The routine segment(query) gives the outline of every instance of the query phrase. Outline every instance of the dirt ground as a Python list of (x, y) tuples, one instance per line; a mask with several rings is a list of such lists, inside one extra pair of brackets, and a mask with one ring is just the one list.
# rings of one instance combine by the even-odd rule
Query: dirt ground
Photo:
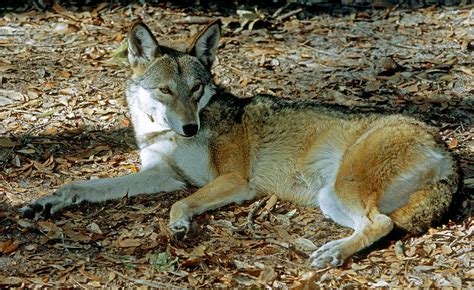
[[(0, 19), (0, 286), (100, 287), (121, 285), (165, 288), (204, 286), (224, 287), (247, 286), (308, 289), (317, 286), (400, 286), (437, 286), (474, 287), (473, 246), (474, 222), (470, 213), (474, 183), (474, 129), (472, 123), (474, 108), (473, 24), (474, 6), (442, 8), (376, 10), (341, 16), (303, 14), (296, 10), (205, 12), (162, 6), (158, 7), (138, 6), (108, 8), (103, 5), (84, 12), (72, 12), (57, 7), (51, 12), (8, 13)], [(15, 211), (18, 206), (46, 194), (74, 180), (111, 177), (138, 171), (139, 161), (124, 97), (124, 85), (129, 69), (115, 52), (125, 39), (129, 25), (139, 16), (152, 28), (160, 42), (168, 43), (194, 35), (210, 18), (220, 17), (224, 25), (218, 60), (213, 69), (216, 83), (243, 97), (262, 92), (288, 98), (314, 99), (324, 103), (347, 106), (356, 111), (398, 112), (419, 118), (438, 128), (442, 139), (459, 161), (464, 189), (460, 192), (446, 221), (419, 237), (390, 238), (348, 260), (341, 268), (309, 269), (308, 255), (326, 241), (349, 235), (350, 231), (325, 218), (318, 209), (300, 207), (271, 198), (239, 205), (233, 205), (195, 217), (192, 235), (182, 242), (173, 242), (166, 227), (170, 205), (193, 190), (154, 195), (70, 208), (48, 220), (35, 221), (24, 219)], [(265, 205), (255, 216), (253, 234), (241, 226), (260, 201)]]

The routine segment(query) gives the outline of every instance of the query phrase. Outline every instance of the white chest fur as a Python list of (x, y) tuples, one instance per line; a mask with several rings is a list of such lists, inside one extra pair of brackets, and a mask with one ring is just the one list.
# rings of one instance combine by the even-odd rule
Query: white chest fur
[(206, 184), (215, 178), (215, 174), (212, 170), (210, 164), (210, 158), (208, 148), (207, 146), (198, 142), (183, 142), (173, 151), (172, 156), (175, 163), (186, 177), (196, 186), (200, 187)]

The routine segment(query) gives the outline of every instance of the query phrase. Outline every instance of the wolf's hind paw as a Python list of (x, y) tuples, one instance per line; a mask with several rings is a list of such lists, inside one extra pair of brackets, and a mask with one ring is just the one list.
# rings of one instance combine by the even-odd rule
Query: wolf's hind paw
[(342, 265), (343, 261), (340, 257), (340, 253), (336, 250), (337, 251), (328, 251), (321, 253), (316, 253), (316, 252), (311, 255), (311, 267), (319, 269), (324, 268), (330, 266), (338, 266)]
[(311, 267), (316, 268), (324, 268), (330, 266), (339, 266), (343, 264), (344, 260), (342, 253), (342, 249), (345, 239), (338, 240), (332, 241), (324, 245), (314, 252), (312, 254), (310, 257), (311, 263)]

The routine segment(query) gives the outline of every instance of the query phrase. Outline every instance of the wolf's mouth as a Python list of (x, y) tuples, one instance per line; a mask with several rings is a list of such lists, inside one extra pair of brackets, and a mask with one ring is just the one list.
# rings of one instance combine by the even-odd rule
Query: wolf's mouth
[(189, 134), (189, 135), (181, 133), (175, 131), (176, 133), (182, 137), (187, 138), (185, 139), (190, 139), (196, 136), (197, 135), (197, 131), (195, 134)]

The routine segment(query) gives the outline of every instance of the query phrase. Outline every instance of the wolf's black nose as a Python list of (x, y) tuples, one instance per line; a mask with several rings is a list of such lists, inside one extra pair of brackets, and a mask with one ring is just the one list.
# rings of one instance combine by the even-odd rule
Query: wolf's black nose
[(190, 137), (196, 135), (196, 134), (198, 130), (198, 125), (196, 124), (188, 124), (183, 126), (183, 132), (186, 137)]

